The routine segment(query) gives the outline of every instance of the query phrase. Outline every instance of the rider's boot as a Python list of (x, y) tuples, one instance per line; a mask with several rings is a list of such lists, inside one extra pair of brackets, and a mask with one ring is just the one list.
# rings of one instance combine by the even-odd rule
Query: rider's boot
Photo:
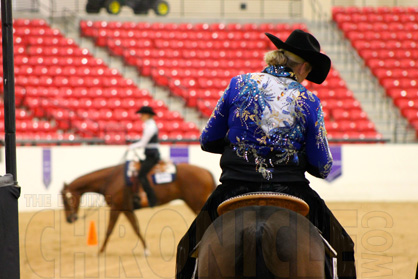
[(143, 188), (147, 195), (149, 207), (154, 207), (157, 203), (157, 199), (154, 190), (149, 183), (148, 179), (145, 177), (141, 177), (140, 180), (141, 183)]
[(141, 207), (141, 198), (138, 193), (134, 193), (133, 198), (133, 208), (136, 209), (140, 209)]

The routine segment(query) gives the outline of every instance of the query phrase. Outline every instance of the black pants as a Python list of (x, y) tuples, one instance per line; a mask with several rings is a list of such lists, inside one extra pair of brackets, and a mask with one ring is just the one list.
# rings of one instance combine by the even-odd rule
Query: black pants
[[(356, 274), (354, 258), (354, 244), (351, 238), (344, 229), (317, 193), (306, 182), (295, 182), (283, 184), (271, 183), (257, 183), (233, 182), (232, 181), (218, 186), (209, 198), (182, 239), (180, 241), (177, 248), (176, 269), (176, 279), (191, 279), (194, 270), (195, 258), (190, 257), (190, 253), (196, 245), (201, 239), (208, 226), (218, 217), (217, 208), (220, 203), (229, 198), (243, 193), (262, 191), (270, 191), (289, 194), (300, 198), (307, 202), (310, 208), (309, 219), (322, 233), (323, 236), (338, 253), (337, 262), (337, 267), (339, 279), (352, 279), (356, 278)], [(331, 264), (327, 261), (326, 265)]]
[(157, 199), (155, 193), (148, 180), (147, 176), (151, 169), (158, 163), (160, 159), (159, 156), (151, 155), (153, 156), (147, 155), (145, 159), (146, 160), (141, 161), (141, 166), (138, 175), (138, 179), (147, 195), (149, 206), (152, 207), (156, 205), (157, 201)]

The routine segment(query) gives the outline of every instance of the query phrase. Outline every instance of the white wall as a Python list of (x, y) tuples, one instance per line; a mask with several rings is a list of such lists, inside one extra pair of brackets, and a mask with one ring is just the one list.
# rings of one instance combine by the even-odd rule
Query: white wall
[[(370, 145), (357, 145), (342, 145), (342, 175), (332, 182), (325, 181), (309, 176), (313, 188), (322, 196), (325, 201), (418, 201), (418, 145), (390, 145), (386, 144)], [(19, 210), (39, 210), (45, 208), (54, 208), (62, 206), (59, 193), (63, 186), (64, 182), (70, 182), (79, 176), (101, 168), (121, 163), (125, 150), (125, 146), (59, 146), (51, 148), (51, 182), (48, 188), (44, 185), (43, 170), (43, 147), (17, 147), (17, 177), (18, 183), (21, 188), (21, 196), (19, 200)], [(220, 175), (219, 155), (203, 152), (198, 145), (191, 145), (189, 149), (189, 159), (191, 163), (204, 167), (210, 170), (217, 179)], [(170, 147), (163, 144), (162, 149), (162, 157), (169, 160)], [(4, 169), (1, 175), (5, 175), (4, 149), (3, 147), (0, 165)], [(127, 157), (132, 159), (133, 154)], [(93, 206), (97, 204), (87, 204)]]

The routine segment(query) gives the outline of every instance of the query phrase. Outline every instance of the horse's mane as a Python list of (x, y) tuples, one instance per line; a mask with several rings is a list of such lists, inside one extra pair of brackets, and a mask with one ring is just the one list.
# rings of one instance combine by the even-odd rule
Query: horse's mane
[[(74, 180), (69, 184), (68, 185), (69, 187), (76, 188), (83, 191), (82, 189), (85, 188), (90, 185), (96, 184), (98, 185), (104, 183), (102, 182), (112, 176), (113, 171), (115, 175), (116, 174), (119, 168), (123, 167), (123, 164), (118, 164), (120, 165), (106, 167), (83, 175), (79, 177)], [(92, 188), (91, 191), (93, 191)]]

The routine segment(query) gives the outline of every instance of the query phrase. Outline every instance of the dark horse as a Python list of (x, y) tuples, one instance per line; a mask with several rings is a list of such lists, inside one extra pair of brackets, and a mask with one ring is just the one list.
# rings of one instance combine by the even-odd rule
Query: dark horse
[(247, 206), (232, 210), (218, 217), (206, 230), (197, 249), (197, 269), (196, 274), (199, 279), (206, 278), (216, 279), (225, 278), (259, 278), (268, 279), (278, 278), (301, 279), (306, 278), (315, 279), (325, 279), (325, 244), (318, 231), (307, 218), (291, 210), (275, 206)]
[[(132, 192), (131, 188), (126, 186), (125, 169), (125, 164), (115, 166), (106, 168), (89, 173), (78, 178), (69, 184), (65, 184), (61, 192), (62, 194), (66, 218), (67, 222), (72, 223), (78, 219), (78, 212), (81, 197), (84, 193), (93, 192), (104, 195), (106, 202), (110, 207), (110, 217), (105, 239), (100, 250), (100, 253), (104, 252), (106, 245), (113, 230), (116, 222), (122, 211), (126, 216), (143, 245), (147, 254), (147, 247), (144, 239), (140, 232), (137, 218), (134, 212), (132, 201)], [(190, 164), (182, 163), (176, 165), (177, 172), (174, 181), (169, 183), (156, 185), (150, 181), (160, 204), (164, 204), (176, 199), (182, 199), (196, 214), (201, 209), (209, 195), (212, 193), (216, 186), (213, 176), (208, 170)], [(149, 175), (155, 173), (155, 167)]]

